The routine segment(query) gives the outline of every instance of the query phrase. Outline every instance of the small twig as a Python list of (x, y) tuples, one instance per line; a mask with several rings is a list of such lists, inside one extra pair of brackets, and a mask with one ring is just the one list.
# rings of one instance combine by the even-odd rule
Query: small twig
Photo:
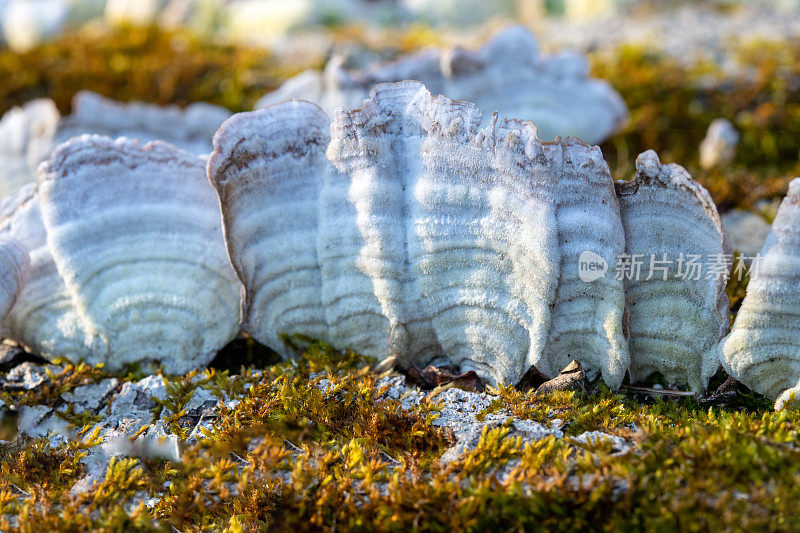
[(29, 497), (31, 496), (31, 493), (22, 489), (13, 483), (10, 483), (11, 487), (17, 491), (18, 491), (19, 495)]
[(652, 394), (656, 395), (680, 397), (698, 397), (698, 393), (689, 391), (677, 391), (666, 389), (660, 389), (645, 387), (639, 387), (624, 385), (625, 388), (635, 393)]
[(393, 469), (401, 465), (401, 462), (388, 455), (386, 452), (382, 451), (380, 452), (385, 461), (391, 465)]
[(284, 447), (291, 451), (295, 453), (301, 454), (305, 453), (303, 449), (297, 446), (293, 443), (287, 439), (285, 439), (284, 442)]
[(234, 452), (230, 452), (230, 454), (233, 458), (233, 459), (241, 464), (247, 465), (251, 465), (253, 463), (251, 463), (240, 456)]

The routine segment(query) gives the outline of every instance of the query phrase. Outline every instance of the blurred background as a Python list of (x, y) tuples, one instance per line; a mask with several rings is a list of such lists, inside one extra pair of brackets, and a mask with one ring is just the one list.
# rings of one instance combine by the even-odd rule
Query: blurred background
[(361, 72), (427, 48), (477, 50), (501, 29), (516, 23), (532, 31), (544, 56), (568, 50), (584, 56), (591, 76), (609, 82), (629, 109), (627, 119), (600, 145), (615, 177), (630, 179), (637, 154), (654, 148), (665, 162), (678, 162), (710, 190), (721, 211), (759, 217), (767, 225), (790, 179), (800, 172), (800, 3), (795, 1), (479, 0), (0, 0), (0, 114), (41, 96), (52, 99), (63, 117), (71, 112), (72, 100), (77, 91), (89, 90), (117, 100), (181, 105), (203, 101), (237, 112), (253, 109), (259, 99), (304, 70), (321, 70), (334, 57), (341, 72)]

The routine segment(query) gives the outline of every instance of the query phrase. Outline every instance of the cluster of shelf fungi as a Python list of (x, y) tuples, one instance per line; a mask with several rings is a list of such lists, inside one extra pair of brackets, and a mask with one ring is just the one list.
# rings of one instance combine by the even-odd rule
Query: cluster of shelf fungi
[[(318, 105), (293, 99), (229, 118), (216, 132), (210, 157), (205, 138), (229, 113), (209, 107), (170, 111), (169, 120), (187, 122), (184, 138), (143, 144), (117, 136), (123, 128), (90, 126), (73, 117), (52, 128), (52, 117), (43, 121), (46, 143), (27, 142), (24, 164), (3, 171), (22, 173), (44, 153), (50, 154), (35, 176), (0, 204), (0, 306), (2, 335), (45, 357), (103, 363), (113, 371), (131, 363), (159, 363), (167, 373), (183, 373), (207, 365), (217, 351), (243, 331), (288, 358), (281, 334), (301, 333), (387, 361), (400, 368), (442, 365), (475, 372), (490, 383), (517, 383), (532, 366), (552, 378), (575, 359), (590, 378), (598, 376), (613, 389), (626, 377), (637, 383), (658, 371), (668, 383), (701, 392), (721, 364), (730, 375), (783, 407), (792, 401), (800, 376), (800, 181), (794, 180), (778, 212), (732, 329), (726, 291), (733, 253), (711, 196), (678, 165), (661, 163), (654, 151), (640, 154), (632, 180), (614, 182), (599, 148), (570, 137), (543, 142), (532, 122), (484, 114), (477, 105), (432, 94), (421, 82), (377, 84), (359, 109), (338, 106), (331, 119)], [(419, 64), (437, 63), (439, 84), (454, 84), (460, 72), (473, 90), (495, 49), (519, 48), (524, 38), (516, 29), (475, 53), (465, 51), (415, 59)], [(132, 137), (164, 118), (145, 108), (115, 107), (84, 93), (84, 113), (124, 123), (126, 114), (136, 116)], [(357, 73), (344, 85), (354, 94), (378, 74)], [(37, 129), (18, 112), (14, 119), (28, 132)], [(54, 111), (40, 102), (34, 116), (52, 116)], [(615, 125), (624, 114), (624, 104), (609, 121)], [(169, 128), (152, 136), (168, 137)]]

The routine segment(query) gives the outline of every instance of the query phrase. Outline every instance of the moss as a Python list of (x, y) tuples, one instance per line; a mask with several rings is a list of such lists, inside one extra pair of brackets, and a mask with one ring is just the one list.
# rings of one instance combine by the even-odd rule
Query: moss
[(0, 390), (0, 400), (9, 406), (34, 405), (45, 405), (54, 407), (63, 402), (61, 395), (70, 392), (79, 386), (96, 383), (111, 375), (100, 365), (93, 367), (84, 363), (74, 364), (64, 361), (61, 366), (62, 372), (57, 374), (49, 368), (44, 367), (48, 378), (44, 383), (31, 390), (16, 391)]
[(84, 434), (102, 421), (102, 416), (88, 411), (76, 412), (74, 404), (68, 404), (66, 409), (55, 413), (58, 417), (67, 422), (70, 427), (78, 429), (79, 433)]
[[(617, 178), (628, 178), (634, 173), (633, 162), (638, 154), (648, 149), (656, 149), (663, 161), (680, 163), (708, 189), (722, 210), (737, 206), (752, 209), (756, 200), (782, 197), (791, 178), (800, 173), (800, 87), (796, 82), (800, 69), (800, 40), (771, 43), (762, 42), (741, 44), (732, 53), (740, 68), (737, 74), (724, 72), (714, 65), (700, 60), (687, 65), (646, 47), (626, 45), (610, 52), (599, 53), (592, 56), (593, 74), (608, 81), (619, 91), (630, 110), (630, 122), (621, 132), (604, 143), (601, 148)], [(735, 159), (729, 168), (705, 170), (699, 167), (699, 146), (712, 120), (721, 117), (731, 120), (741, 136)]]
[(191, 428), (180, 425), (181, 419), (186, 416), (185, 408), (198, 386), (209, 381), (210, 376), (198, 380), (198, 371), (193, 371), (184, 376), (174, 377), (162, 376), (166, 391), (166, 398), (162, 399), (155, 397), (150, 398), (156, 405), (154, 412), (154, 418), (162, 418), (172, 433), (176, 435), (182, 440), (186, 439)]
[(309, 343), (298, 360), (262, 369), (246, 368), (237, 373), (211, 370), (195, 375), (167, 379), (167, 397), (160, 407), (180, 414), (193, 388), (202, 387), (238, 401), (220, 407), (217, 421), (195, 444), (183, 446), (181, 463), (129, 458), (112, 460), (104, 478), (78, 495), (68, 489), (86, 473), (80, 461), (94, 438), (52, 447), (45, 441), (20, 442), (0, 448), (0, 528), (9, 529), (13, 519), (20, 530), (84, 529), (209, 530), (378, 530), (481, 531), (489, 528), (561, 530), (786, 529), (796, 522), (800, 480), (791, 465), (799, 462), (800, 412), (772, 412), (769, 403), (739, 391), (731, 404), (701, 407), (697, 400), (644, 400), (600, 386), (595, 392), (554, 392), (542, 396), (505, 386), (489, 390), (496, 398), (487, 411), (505, 409), (517, 418), (544, 422), (561, 419), (567, 436), (596, 430), (624, 437), (637, 446), (626, 454), (615, 453), (608, 442), (581, 443), (551, 436), (533, 443), (506, 437), (509, 427), (486, 428), (476, 448), (450, 463), (440, 462), (441, 455), (453, 442), (449, 432), (433, 424), (437, 411), (435, 396), (407, 411), (381, 393), (369, 359), (332, 349), (323, 343)]
[(734, 267), (727, 285), (726, 290), (730, 302), (731, 318), (731, 325), (732, 325), (745, 297), (746, 293), (746, 289), (750, 279), (749, 270), (749, 265), (741, 259), (741, 255), (735, 252), (733, 263)]
[(250, 110), (258, 98), (275, 87), (285, 78), (303, 69), (318, 66), (318, 60), (310, 60), (309, 65), (285, 65), (280, 63), (267, 51), (260, 48), (204, 43), (188, 33), (178, 32), (161, 32), (153, 28), (102, 29), (88, 27), (77, 33), (69, 34), (21, 54), (0, 49), (0, 112), (37, 97), (51, 97), (63, 113), (70, 111), (72, 95), (81, 90), (91, 90), (122, 101), (138, 100), (162, 104), (186, 104), (197, 101), (205, 101), (237, 111)]
[(406, 454), (417, 455), (442, 448), (448, 439), (431, 426), (436, 411), (435, 406), (422, 405), (412, 415), (402, 409), (399, 402), (382, 399), (383, 390), (376, 387), (375, 376), (370, 370), (371, 360), (350, 352), (338, 352), (325, 343), (311, 343), (301, 355), (300, 362), (286, 363), (269, 368), (258, 374), (246, 374), (247, 386), (242, 388), (241, 402), (232, 410), (222, 405), (215, 427), (218, 435), (225, 436), (233, 443), (240, 443), (248, 437), (269, 433), (287, 438), (300, 445), (306, 439), (316, 442), (347, 442), (353, 439), (386, 450), (401, 450)]

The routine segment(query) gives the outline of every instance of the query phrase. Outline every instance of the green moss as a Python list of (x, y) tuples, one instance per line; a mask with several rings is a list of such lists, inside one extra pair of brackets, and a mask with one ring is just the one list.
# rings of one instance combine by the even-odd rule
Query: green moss
[(730, 302), (731, 318), (731, 326), (735, 318), (746, 294), (746, 289), (750, 279), (749, 272), (749, 267), (742, 261), (739, 253), (735, 253), (733, 263), (734, 267), (727, 285), (726, 290)]
[(307, 65), (283, 65), (264, 49), (228, 45), (204, 43), (188, 33), (178, 32), (161, 32), (153, 28), (100, 29), (86, 28), (77, 33), (70, 34), (21, 54), (0, 49), (0, 112), (37, 97), (52, 97), (62, 112), (69, 112), (73, 95), (80, 90), (91, 90), (122, 101), (138, 100), (163, 104), (186, 104), (197, 101), (205, 101), (237, 111), (250, 110), (257, 99), (276, 87), (283, 79), (304, 69), (318, 66), (318, 60), (313, 60)]
[(45, 367), (48, 378), (44, 383), (29, 391), (10, 391), (6, 390), (0, 391), (0, 399), (7, 405), (15, 406), (28, 405), (45, 405), (53, 407), (63, 403), (62, 394), (70, 392), (79, 386), (96, 383), (111, 375), (100, 365), (93, 367), (84, 363), (74, 364), (67, 362), (62, 362), (63, 371), (57, 375), (49, 369)]
[(186, 439), (191, 428), (180, 425), (180, 419), (186, 416), (185, 407), (191, 399), (197, 387), (201, 384), (209, 381), (209, 377), (199, 380), (195, 379), (198, 375), (198, 371), (193, 371), (184, 376), (174, 377), (161, 376), (164, 382), (167, 396), (164, 400), (153, 396), (151, 400), (157, 405), (154, 411), (154, 418), (163, 418), (172, 433), (176, 435), (182, 440)]
[[(322, 343), (308, 343), (298, 360), (263, 369), (248, 368), (236, 374), (214, 371), (167, 380), (167, 397), (159, 405), (180, 414), (194, 387), (202, 387), (239, 401), (220, 407), (217, 421), (196, 444), (183, 447), (181, 463), (160, 460), (116, 459), (109, 465), (105, 478), (81, 494), (70, 495), (69, 488), (86, 473), (79, 461), (93, 441), (51, 447), (43, 440), (0, 446), (0, 528), (9, 529), (8, 520), (17, 520), (20, 530), (84, 529), (227, 530), (379, 530), (480, 531), (488, 528), (562, 530), (787, 529), (797, 522), (800, 473), (790, 466), (800, 461), (800, 412), (772, 412), (770, 403), (741, 392), (730, 404), (701, 407), (697, 400), (643, 400), (600, 386), (594, 393), (558, 392), (541, 395), (504, 386), (489, 391), (496, 399), (487, 411), (507, 410), (519, 418), (547, 423), (561, 418), (567, 436), (596, 430), (625, 437), (636, 445), (635, 451), (616, 455), (607, 441), (584, 444), (551, 436), (535, 443), (507, 437), (508, 427), (485, 429), (477, 448), (446, 464), (438, 460), (453, 441), (448, 431), (433, 425), (437, 411), (435, 396), (405, 412), (397, 401), (383, 397), (369, 359), (337, 351)], [(144, 497), (157, 497), (148, 508)]]
[(91, 429), (97, 424), (102, 421), (102, 416), (88, 411), (76, 412), (74, 404), (68, 404), (66, 409), (55, 413), (58, 417), (68, 422), (69, 426), (73, 428), (78, 429), (81, 434), (85, 433)]
[[(740, 75), (722, 72), (714, 65), (701, 61), (686, 65), (677, 60), (644, 47), (627, 45), (592, 57), (593, 74), (608, 81), (619, 91), (630, 110), (630, 121), (624, 130), (600, 146), (616, 177), (629, 179), (634, 172), (633, 162), (638, 154), (648, 149), (656, 149), (663, 161), (681, 164), (708, 189), (722, 210), (736, 206), (751, 208), (757, 199), (782, 197), (791, 178), (800, 173), (800, 87), (796, 82), (800, 69), (800, 40), (780, 42), (742, 44), (733, 54), (741, 69)], [(705, 170), (699, 167), (699, 146), (711, 121), (720, 117), (730, 119), (741, 136), (735, 159), (729, 168)]]

